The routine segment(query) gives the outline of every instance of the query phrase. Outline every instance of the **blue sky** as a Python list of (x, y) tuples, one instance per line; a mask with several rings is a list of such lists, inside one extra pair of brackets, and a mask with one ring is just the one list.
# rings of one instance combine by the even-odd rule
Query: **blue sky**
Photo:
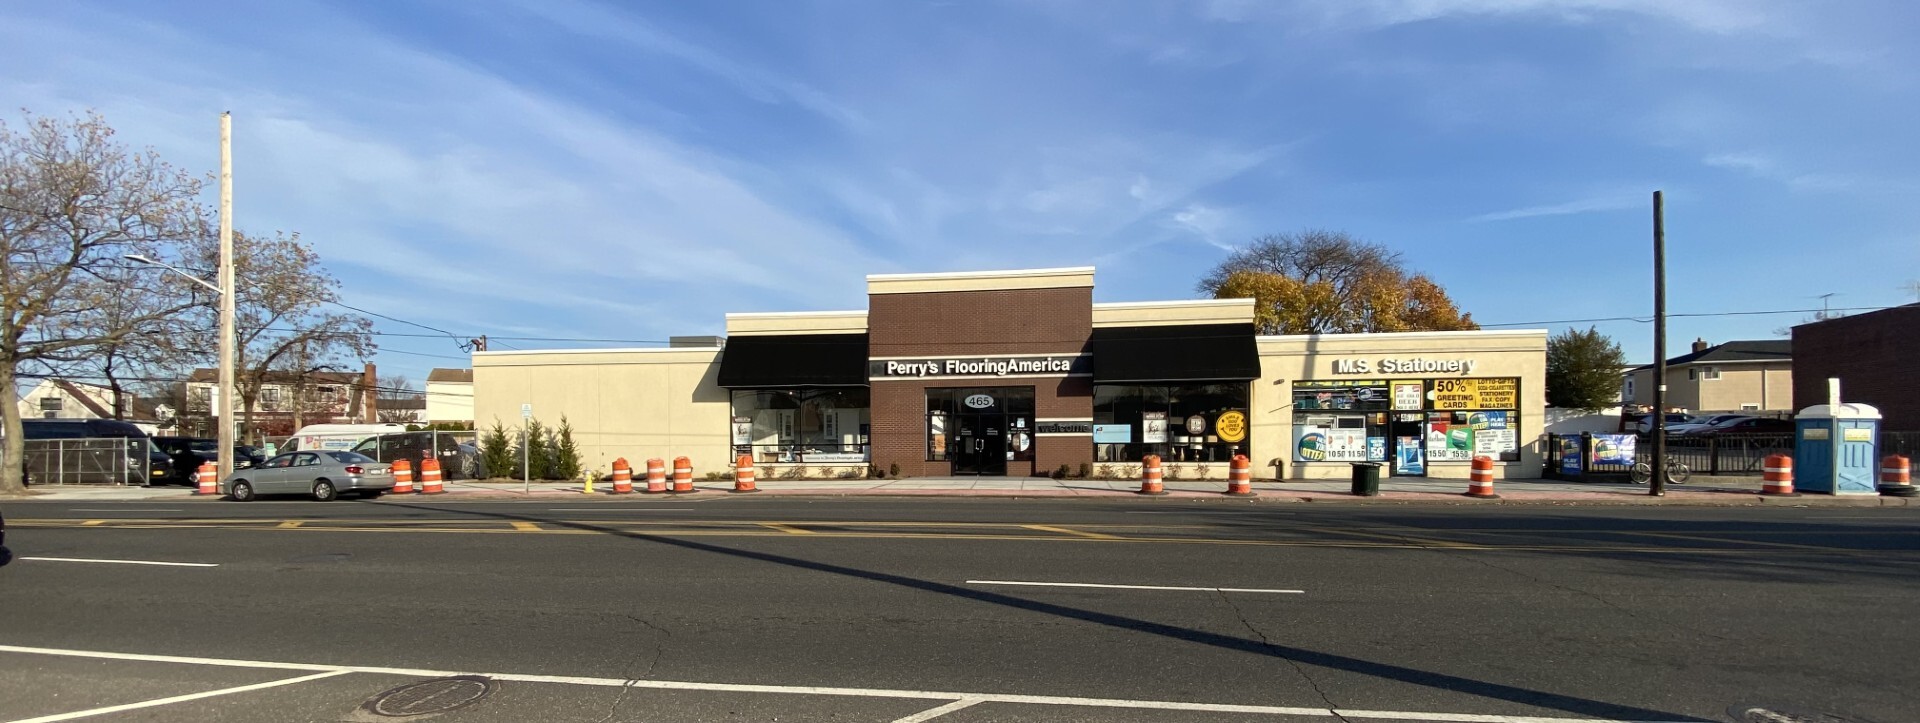
[[(302, 231), (344, 281), (346, 303), (464, 334), (645, 340), (722, 331), (723, 312), (861, 308), (866, 273), (1096, 265), (1099, 301), (1181, 298), (1232, 247), (1260, 234), (1313, 227), (1343, 230), (1396, 248), (1485, 324), (1644, 315), (1650, 311), (1650, 191), (1667, 192), (1671, 311), (1711, 312), (1806, 308), (1892, 305), (1916, 298), (1902, 287), (1920, 276), (1920, 149), (1913, 128), (1920, 106), (1920, 6), (1904, 2), (1790, 3), (1744, 0), (912, 1), (598, 3), (591, 0), (341, 2), (8, 3), (0, 7), (0, 99), (45, 114), (97, 108), (130, 140), (195, 170), (217, 167), (217, 113), (235, 113), (236, 222), (242, 229)], [(1674, 349), (1693, 339), (1766, 338), (1797, 316), (1676, 318)], [(383, 337), (380, 367), (421, 379), (429, 366), (461, 366), (451, 341)], [(1647, 323), (1602, 323), (1638, 362), (1652, 355)], [(519, 348), (586, 345), (517, 341)], [(420, 331), (381, 321), (382, 332)]]

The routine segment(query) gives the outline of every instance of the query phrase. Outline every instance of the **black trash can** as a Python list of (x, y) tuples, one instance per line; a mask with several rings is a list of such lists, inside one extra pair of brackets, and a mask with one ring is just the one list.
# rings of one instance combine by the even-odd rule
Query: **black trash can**
[(1351, 493), (1356, 496), (1379, 496), (1379, 488), (1381, 463), (1363, 462), (1361, 463), (1352, 463), (1352, 476)]

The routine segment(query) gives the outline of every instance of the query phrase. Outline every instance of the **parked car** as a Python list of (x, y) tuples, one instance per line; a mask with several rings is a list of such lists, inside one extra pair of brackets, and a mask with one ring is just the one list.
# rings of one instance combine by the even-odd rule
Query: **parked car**
[[(23, 439), (27, 441), (68, 439), (127, 439), (126, 447), (99, 447), (63, 452), (51, 467), (81, 470), (60, 481), (105, 482), (146, 485), (174, 484), (179, 481), (170, 457), (155, 445), (145, 431), (126, 421), (99, 419), (71, 420), (63, 419), (24, 419), (22, 423)], [(117, 478), (121, 469), (129, 470), (124, 480), (105, 477), (95, 479), (90, 476), (110, 475)], [(30, 450), (28, 472), (31, 478), (35, 460)]]
[[(1634, 423), (1634, 431), (1640, 434), (1651, 434), (1653, 430), (1653, 415), (1649, 414), (1640, 416)], [(1668, 428), (1678, 424), (1685, 424), (1693, 422), (1695, 418), (1691, 415), (1683, 413), (1666, 413), (1665, 422)]]
[(1790, 434), (1794, 432), (1795, 426), (1792, 420), (1760, 417), (1751, 417), (1726, 423), (1695, 433), (1699, 435), (1732, 434), (1737, 433), (1757, 433)]
[(278, 455), (253, 468), (235, 471), (220, 483), (220, 491), (236, 501), (252, 501), (261, 495), (306, 494), (320, 501), (332, 501), (344, 493), (353, 493), (367, 499), (375, 498), (392, 489), (394, 482), (389, 465), (353, 452), (339, 451), (309, 451)]
[(1719, 414), (1695, 419), (1690, 422), (1679, 424), (1669, 424), (1667, 430), (1669, 434), (1684, 435), (1698, 433), (1719, 425), (1729, 423), (1740, 420), (1753, 418), (1753, 415), (1745, 414)]
[(428, 457), (430, 449), (439, 462), (446, 480), (474, 478), (477, 474), (478, 454), (477, 448), (463, 444), (451, 435), (429, 431), (415, 431), (381, 435), (361, 442), (351, 451), (388, 463), (402, 459), (407, 459), (414, 470), (421, 470), (421, 463)]
[[(194, 484), (199, 467), (205, 463), (217, 463), (218, 440), (206, 438), (174, 437), (152, 437), (155, 445), (168, 455), (178, 480), (184, 484)], [(234, 469), (245, 469), (265, 461), (254, 448), (237, 444), (234, 448)]]

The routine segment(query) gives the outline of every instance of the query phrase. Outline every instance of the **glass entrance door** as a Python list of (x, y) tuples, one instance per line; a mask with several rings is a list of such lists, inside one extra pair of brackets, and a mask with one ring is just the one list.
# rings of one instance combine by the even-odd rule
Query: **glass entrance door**
[(955, 447), (952, 451), (953, 473), (959, 475), (1004, 476), (1007, 470), (1007, 445), (1009, 434), (1005, 414), (960, 414), (955, 417), (957, 425)]

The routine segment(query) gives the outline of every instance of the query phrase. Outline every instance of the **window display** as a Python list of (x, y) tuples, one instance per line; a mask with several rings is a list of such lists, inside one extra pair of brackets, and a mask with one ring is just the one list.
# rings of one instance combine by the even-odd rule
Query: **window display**
[(827, 464), (861, 463), (869, 460), (870, 398), (868, 388), (734, 390), (732, 394), (733, 434), (736, 454), (750, 454), (757, 462)]
[(1248, 386), (1244, 381), (1223, 383), (1170, 385), (1097, 384), (1094, 388), (1095, 460), (1099, 462), (1138, 462), (1150, 453), (1168, 462), (1228, 462), (1235, 453), (1245, 453)]

